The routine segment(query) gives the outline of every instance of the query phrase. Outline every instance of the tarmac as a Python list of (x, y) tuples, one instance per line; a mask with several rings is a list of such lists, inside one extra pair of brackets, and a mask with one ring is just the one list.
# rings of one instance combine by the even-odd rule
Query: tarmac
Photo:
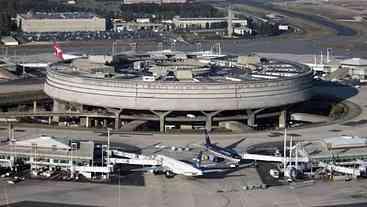
[(0, 201), (2, 205), (23, 201), (34, 201), (58, 203), (64, 203), (72, 205), (103, 206), (131, 206), (152, 207), (175, 206), (179, 207), (202, 206), (211, 206), (215, 207), (232, 206), (244, 206), (259, 207), (280, 206), (284, 207), (299, 206), (317, 206), (366, 202), (367, 196), (366, 188), (367, 184), (366, 180), (346, 182), (332, 182), (328, 183), (318, 182), (308, 185), (274, 187), (264, 190), (245, 191), (241, 187), (246, 179), (246, 175), (235, 176), (218, 179), (191, 179), (179, 176), (172, 179), (167, 179), (163, 176), (156, 176), (148, 174), (144, 176), (145, 180), (145, 186), (117, 185), (83, 183), (29, 180), (14, 185), (6, 184), (4, 180), (0, 180), (1, 188)]

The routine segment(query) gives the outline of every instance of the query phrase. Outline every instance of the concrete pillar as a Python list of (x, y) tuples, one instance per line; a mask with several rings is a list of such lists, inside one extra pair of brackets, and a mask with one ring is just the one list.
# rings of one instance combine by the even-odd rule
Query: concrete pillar
[(107, 112), (108, 111), (115, 114), (115, 128), (116, 130), (120, 128), (120, 115), (123, 110), (124, 109), (119, 109), (107, 108)]
[(103, 122), (103, 128), (107, 128), (107, 119), (104, 119)]
[(85, 127), (87, 128), (91, 127), (91, 121), (90, 117), (86, 116)]
[(256, 124), (256, 114), (257, 114), (265, 109), (263, 108), (255, 110), (247, 109), (246, 112), (248, 117), (247, 121), (247, 125), (250, 127), (254, 127), (258, 126)]
[(281, 111), (281, 112), (279, 116), (279, 128), (283, 128), (287, 127), (287, 112), (288, 111), (285, 110)]
[[(65, 105), (60, 101), (56, 99), (54, 99), (53, 102), (53, 112), (57, 113), (58, 112), (65, 112)], [(60, 118), (59, 120), (59, 116), (53, 116), (53, 121), (55, 122), (59, 122)]]
[(95, 119), (94, 122), (94, 127), (97, 128), (98, 126), (98, 119)]
[(52, 116), (49, 116), (48, 119), (48, 124), (51, 125), (52, 121)]
[(214, 116), (221, 112), (222, 111), (206, 112), (202, 111), (202, 112), (206, 117), (205, 127), (208, 132), (210, 132), (212, 129), (212, 120)]
[(159, 116), (160, 122), (160, 131), (161, 133), (165, 133), (165, 119), (168, 114), (172, 112), (170, 111), (161, 112), (157, 111), (152, 111), (155, 115)]
[(115, 111), (115, 129), (119, 129), (121, 124), (120, 121), (121, 123), (120, 116), (120, 115), (122, 111), (122, 109), (121, 109), (117, 111)]
[(115, 128), (116, 130), (120, 128), (120, 119), (119, 115), (115, 115)]
[(37, 101), (33, 101), (33, 113), (36, 113), (37, 111)]
[(15, 156), (10, 156), (11, 170), (14, 170), (15, 168)]
[(13, 125), (14, 124), (10, 123), (8, 125), (8, 138), (9, 140), (12, 139), (13, 135)]
[(252, 127), (256, 126), (255, 121), (255, 113), (252, 112), (252, 110), (246, 110), (247, 116), (248, 116), (247, 121), (247, 126)]
[(81, 113), (83, 113), (83, 105), (81, 103), (78, 107), (78, 111)]

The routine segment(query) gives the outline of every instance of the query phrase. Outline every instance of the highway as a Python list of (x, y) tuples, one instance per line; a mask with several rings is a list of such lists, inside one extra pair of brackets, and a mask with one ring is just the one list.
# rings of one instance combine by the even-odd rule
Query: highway
[(234, 2), (238, 3), (236, 2), (243, 4), (253, 6), (267, 10), (277, 12), (285, 15), (290, 17), (294, 17), (304, 19), (308, 21), (311, 21), (322, 26), (327, 27), (335, 31), (337, 36), (353, 36), (357, 34), (357, 32), (353, 29), (349, 27), (339, 24), (336, 23), (323, 17), (315, 15), (309, 15), (301, 13), (291, 11), (287, 10), (274, 6), (271, 4), (261, 2), (254, 0), (237, 0)]

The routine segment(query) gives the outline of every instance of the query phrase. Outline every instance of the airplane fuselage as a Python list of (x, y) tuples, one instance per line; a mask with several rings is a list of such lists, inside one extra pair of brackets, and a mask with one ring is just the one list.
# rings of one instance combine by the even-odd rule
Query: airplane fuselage
[(223, 158), (237, 163), (241, 161), (241, 156), (236, 152), (235, 151), (226, 149), (212, 144), (206, 144), (204, 145), (207, 150), (217, 156)]

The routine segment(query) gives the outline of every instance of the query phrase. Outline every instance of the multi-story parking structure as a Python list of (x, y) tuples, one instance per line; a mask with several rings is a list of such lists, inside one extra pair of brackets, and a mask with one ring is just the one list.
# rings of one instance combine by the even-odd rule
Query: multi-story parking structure
[[(134, 56), (134, 69), (127, 69), (121, 74), (110, 74), (103, 77), (99, 75), (79, 72), (74, 70), (60, 69), (56, 66), (49, 69), (44, 89), (45, 93), (55, 100), (54, 111), (61, 111), (63, 103), (73, 103), (82, 106), (92, 106), (104, 109), (115, 116), (115, 127), (119, 129), (121, 121), (138, 120), (160, 123), (160, 131), (164, 132), (167, 127), (188, 127), (204, 126), (210, 131), (214, 123), (222, 126), (233, 120), (251, 127), (257, 126), (258, 120), (268, 120), (280, 127), (284, 127), (287, 119), (287, 109), (294, 104), (306, 101), (312, 97), (313, 73), (307, 66), (293, 62), (277, 60), (266, 60), (258, 58), (254, 63), (254, 58), (241, 58), (225, 56), (210, 58), (198, 55), (194, 59), (192, 54), (171, 54), (163, 53), (159, 55), (155, 53), (144, 57), (144, 61), (137, 61), (141, 56)], [(143, 70), (137, 63), (145, 65)], [(144, 75), (147, 71), (151, 75)]]

